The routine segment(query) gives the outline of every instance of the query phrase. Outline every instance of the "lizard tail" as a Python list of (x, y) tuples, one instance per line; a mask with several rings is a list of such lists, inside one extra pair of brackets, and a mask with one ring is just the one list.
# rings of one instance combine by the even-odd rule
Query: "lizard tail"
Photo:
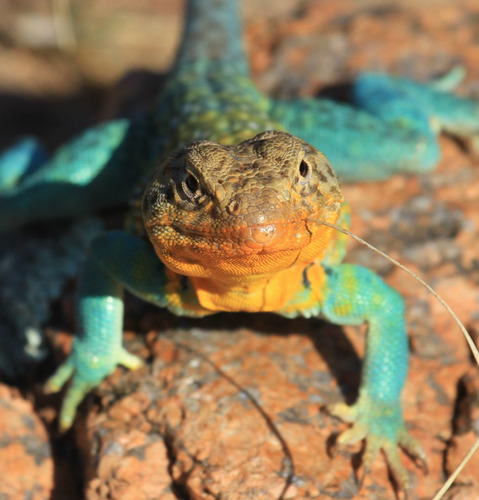
[(192, 67), (201, 73), (210, 72), (212, 67), (227, 74), (248, 75), (248, 67), (242, 43), (242, 30), (236, 0), (189, 0), (186, 12), (186, 20), (182, 40), (176, 61), (175, 71), (179, 71), (186, 67), (191, 71)]

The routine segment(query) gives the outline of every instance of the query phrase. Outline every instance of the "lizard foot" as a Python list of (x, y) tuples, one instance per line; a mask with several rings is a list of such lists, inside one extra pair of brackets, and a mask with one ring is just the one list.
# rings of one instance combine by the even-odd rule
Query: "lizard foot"
[(71, 383), (66, 392), (61, 408), (59, 419), (59, 428), (62, 433), (70, 428), (74, 420), (77, 408), (87, 393), (99, 385), (104, 378), (113, 372), (118, 364), (122, 365), (132, 370), (139, 368), (143, 365), (143, 361), (120, 346), (113, 352), (100, 356), (97, 351), (93, 351), (79, 339), (74, 339), (72, 351), (68, 358), (47, 381), (44, 388), (46, 393), (58, 392), (71, 377)]
[(399, 487), (406, 495), (411, 486), (408, 472), (402, 464), (398, 447), (402, 447), (409, 455), (415, 459), (416, 464), (427, 473), (426, 455), (420, 443), (409, 434), (404, 425), (401, 409), (399, 402), (391, 404), (372, 402), (369, 397), (362, 396), (355, 405), (349, 406), (343, 403), (333, 405), (327, 409), (332, 415), (353, 424), (351, 428), (338, 435), (337, 444), (342, 445), (354, 444), (364, 439), (366, 443), (363, 458), (363, 473), (359, 481), (361, 487), (365, 475), (369, 472), (372, 464), (381, 450), (385, 456), (391, 472)]

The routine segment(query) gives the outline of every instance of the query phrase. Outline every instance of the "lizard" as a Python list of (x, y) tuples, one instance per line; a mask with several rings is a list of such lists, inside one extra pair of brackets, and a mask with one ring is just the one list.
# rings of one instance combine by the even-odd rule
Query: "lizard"
[[(462, 137), (475, 138), (479, 127), (479, 106), (472, 101), (455, 97), (436, 84), (426, 85), (378, 74), (362, 74), (353, 85), (360, 110), (330, 101), (305, 98), (279, 102), (262, 94), (251, 81), (243, 51), (236, 3), (232, 0), (189, 0), (184, 33), (174, 68), (152, 112), (136, 120), (116, 120), (94, 127), (64, 146), (49, 160), (38, 160), (36, 144), (23, 143), (4, 154), (1, 161), (0, 230), (10, 231), (28, 222), (83, 213), (126, 201), (137, 181), (143, 194), (136, 203), (129, 230), (107, 232), (92, 242), (79, 285), (78, 330), (70, 356), (45, 385), (48, 391), (57, 391), (71, 378), (58, 420), (62, 429), (70, 428), (81, 399), (120, 364), (135, 369), (142, 362), (122, 347), (123, 289), (179, 315), (201, 317), (220, 311), (273, 311), (286, 317), (319, 316), (338, 324), (368, 324), (367, 345), (358, 400), (353, 406), (339, 405), (332, 411), (353, 425), (338, 438), (341, 444), (366, 439), (365, 467), (369, 466), (382, 448), (399, 485), (407, 491), (410, 483), (397, 448), (402, 446), (422, 462), (426, 460), (421, 447), (406, 431), (399, 398), (407, 376), (408, 352), (403, 299), (370, 269), (342, 262), (345, 252), (344, 240), (320, 221), (349, 226), (349, 207), (344, 203), (338, 181), (385, 178), (396, 172), (423, 172), (433, 168), (439, 158), (437, 135), (441, 129)], [(24, 155), (11, 169), (11, 156)], [(142, 218), (145, 230), (136, 228)], [(30, 147), (35, 153), (22, 154)]]

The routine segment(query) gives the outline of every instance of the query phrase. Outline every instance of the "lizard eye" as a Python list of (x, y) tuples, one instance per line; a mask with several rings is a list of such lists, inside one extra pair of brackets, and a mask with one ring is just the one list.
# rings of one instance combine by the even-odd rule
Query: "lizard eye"
[(201, 195), (200, 184), (198, 180), (191, 172), (187, 172), (186, 178), (181, 184), (183, 191), (188, 198), (193, 199), (198, 199)]
[(310, 179), (312, 175), (312, 169), (310, 165), (304, 160), (303, 159), (300, 163), (299, 168), (299, 173), (305, 182), (306, 181)]

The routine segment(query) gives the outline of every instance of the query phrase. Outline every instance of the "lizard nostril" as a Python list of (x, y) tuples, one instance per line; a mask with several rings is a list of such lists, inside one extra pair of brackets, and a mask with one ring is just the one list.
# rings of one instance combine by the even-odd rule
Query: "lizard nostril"
[(235, 199), (230, 202), (227, 207), (227, 210), (230, 215), (238, 215), (240, 211), (241, 207), (241, 201), (237, 199)]
[(276, 230), (274, 225), (269, 225), (263, 227), (253, 228), (251, 232), (251, 236), (253, 237), (254, 241), (260, 244), (266, 244), (270, 242), (273, 238), (275, 234)]

